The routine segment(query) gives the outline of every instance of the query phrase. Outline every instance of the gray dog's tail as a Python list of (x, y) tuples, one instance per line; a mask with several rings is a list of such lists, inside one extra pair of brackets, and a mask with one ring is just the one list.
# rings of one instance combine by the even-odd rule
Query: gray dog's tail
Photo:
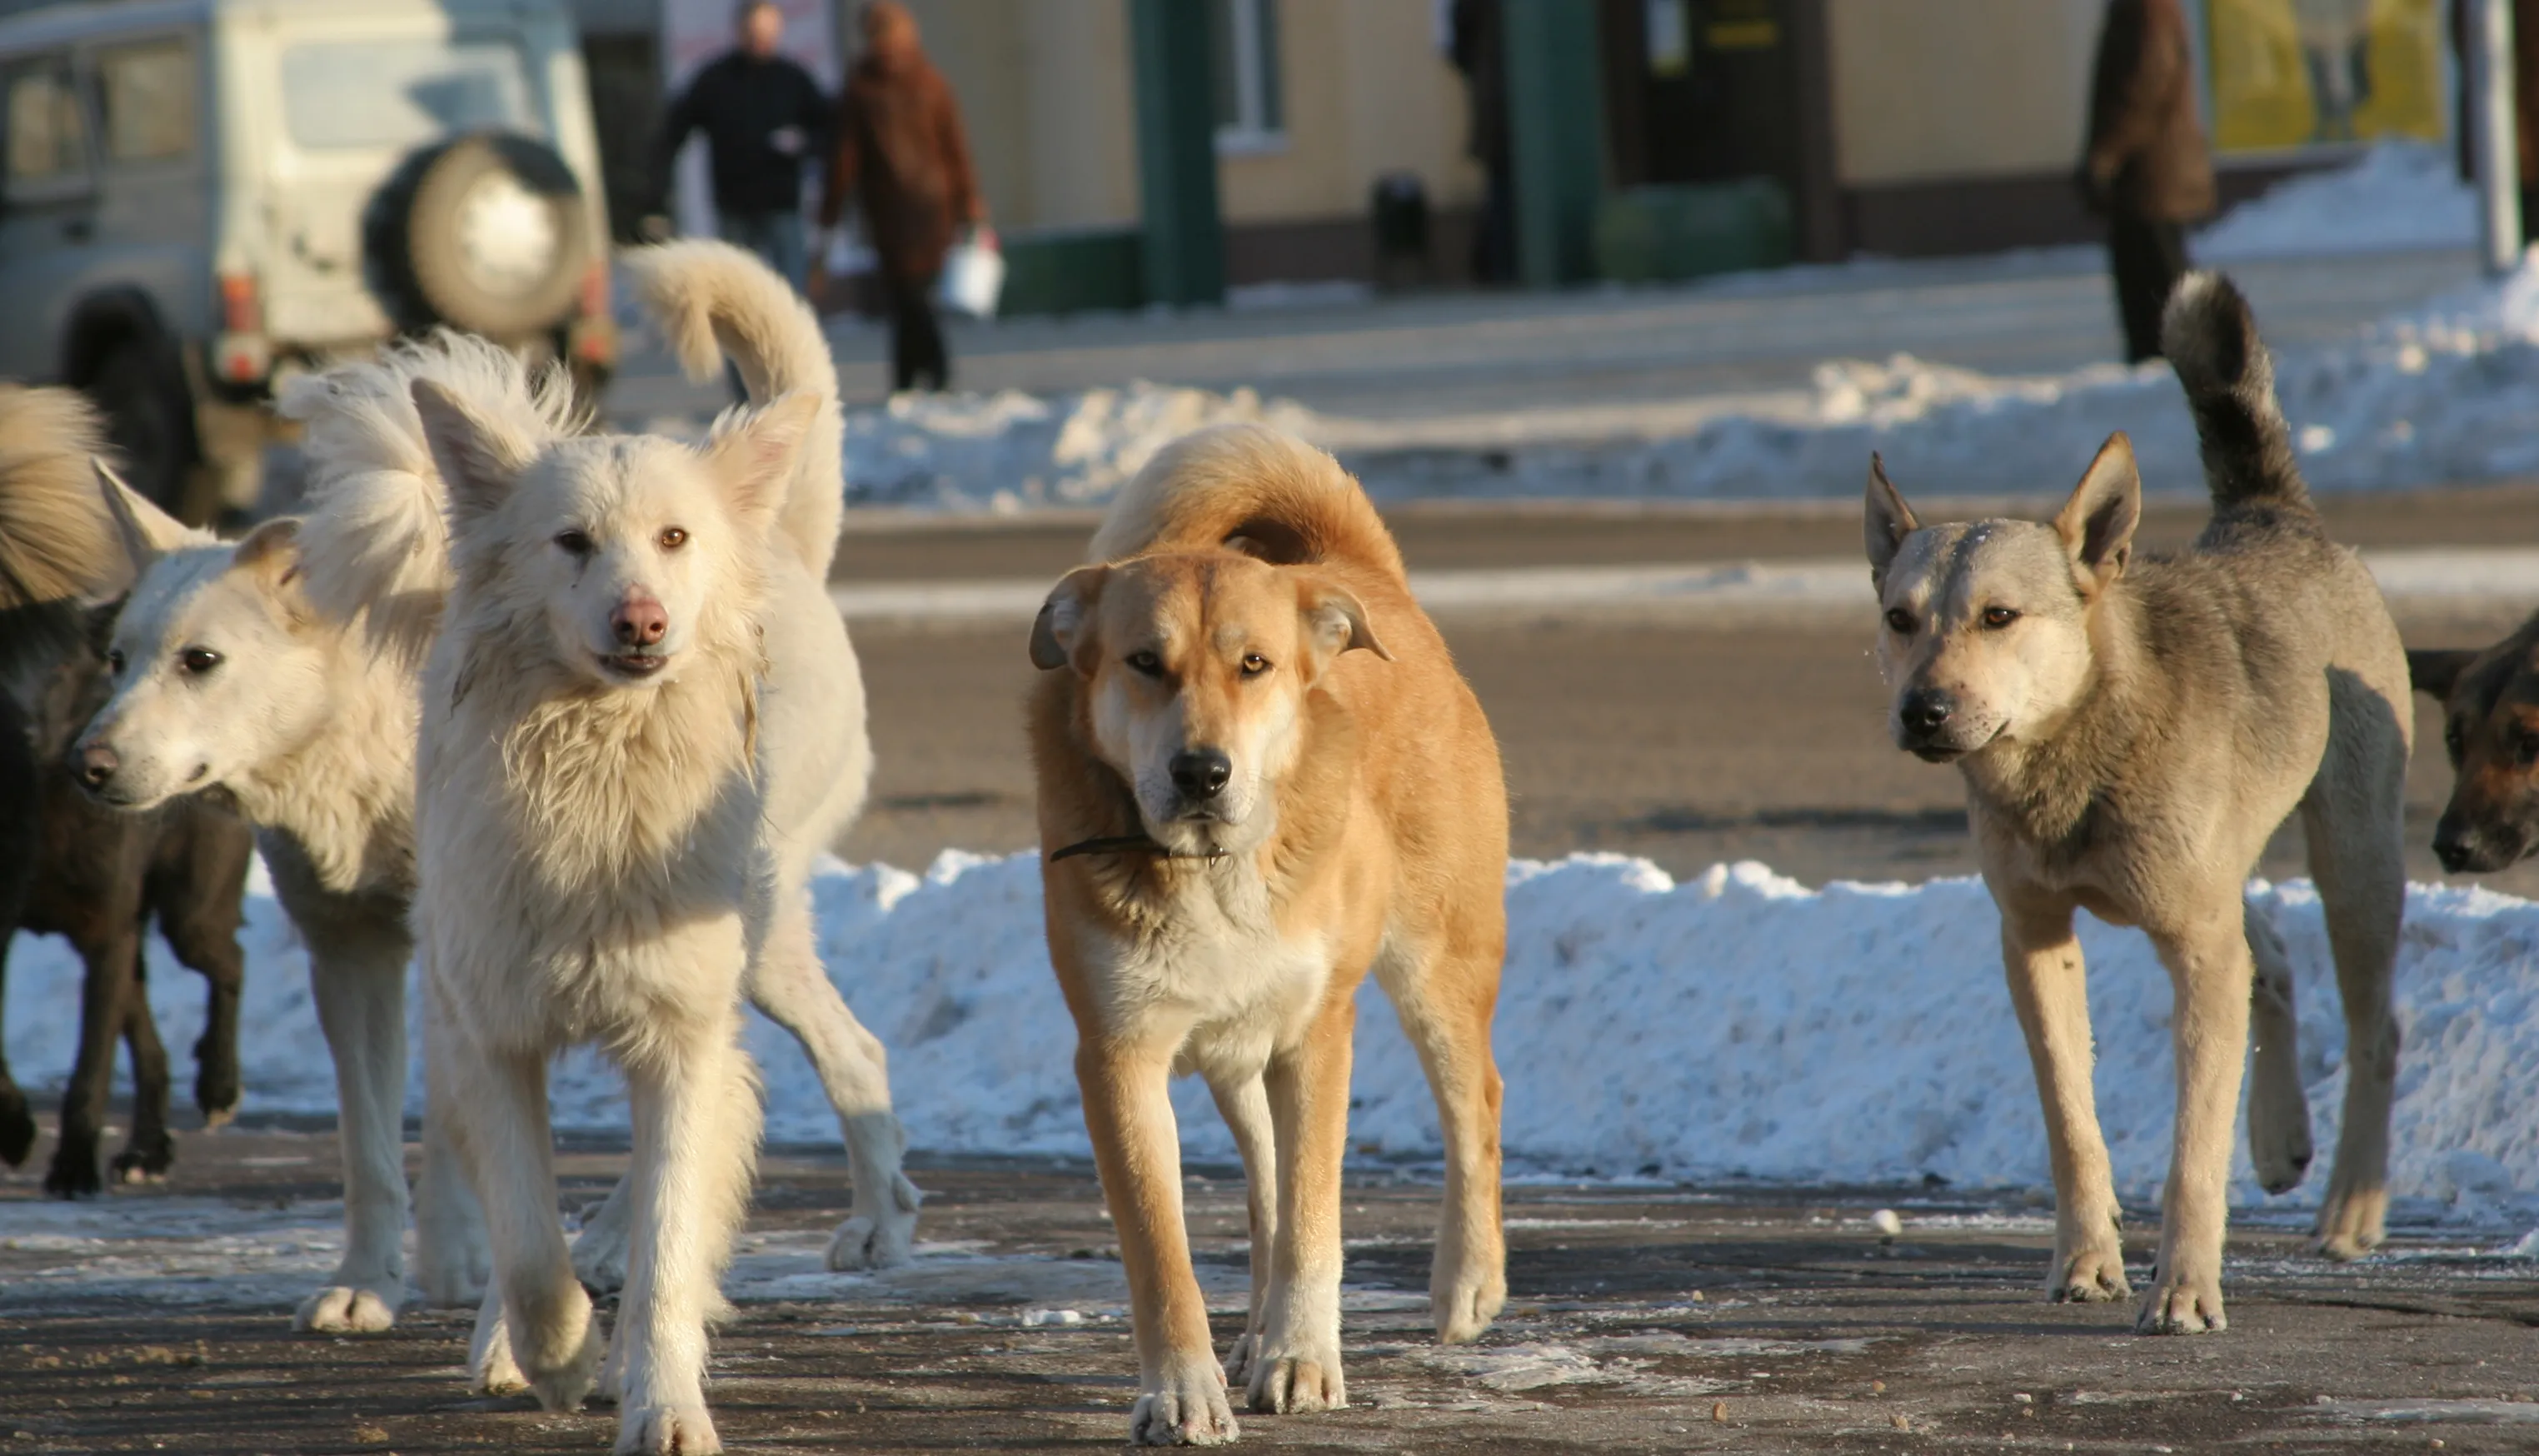
[(2307, 492), (2295, 459), (2288, 426), (2277, 401), (2270, 359), (2245, 299), (2226, 275), (2198, 270), (2180, 279), (2163, 309), (2162, 347), (2184, 387), (2197, 426), (2208, 484), (2217, 507), (2253, 503), (2307, 504)]

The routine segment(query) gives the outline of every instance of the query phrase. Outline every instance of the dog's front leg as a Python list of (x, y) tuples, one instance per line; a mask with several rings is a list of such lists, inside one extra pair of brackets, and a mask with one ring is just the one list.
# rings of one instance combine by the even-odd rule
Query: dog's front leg
[(2138, 1312), (2137, 1333), (2155, 1334), (2218, 1332), (2227, 1328), (2220, 1276), (2227, 1229), (2230, 1144), (2246, 1054), (2254, 968), (2235, 895), (2230, 904), (2209, 909), (2186, 926), (2153, 933), (2154, 942), (2170, 973), (2174, 990), (2173, 1038), (2177, 1092), (2177, 1117), (2171, 1166), (2164, 1190), (2162, 1229), (2156, 1283)]
[(716, 1283), (748, 1205), (762, 1113), (747, 1059), (737, 1046), (737, 1019), (728, 1018), (679, 1042), (626, 1061), (634, 1129), (629, 1255), (618, 1334), (621, 1413), (616, 1452), (697, 1456), (721, 1449), (705, 1401), (706, 1317), (721, 1304)]
[(2113, 1191), (2111, 1168), (2095, 1113), (2092, 1075), (2093, 1050), (2086, 996), (2086, 970), (2068, 903), (2030, 903), (2020, 895), (1996, 891), (2001, 909), (2004, 961), (2012, 999), (2029, 1052), (2043, 1111), (2056, 1195), (2056, 1242), (2046, 1289), (2055, 1302), (2124, 1299), (2132, 1292), (2124, 1272), (2119, 1207)]
[(1298, 1046), (1272, 1054), (1265, 1078), (1277, 1144), (1279, 1205), (1269, 1299), (1263, 1317), (1263, 1336), (1250, 1372), (1248, 1395), (1252, 1410), (1284, 1414), (1338, 1409), (1346, 1405), (1339, 1337), (1339, 1287), (1341, 1275), (1340, 1179), (1344, 1151), (1355, 1003), (1351, 995), (1332, 995)]
[[(508, 1353), (545, 1410), (578, 1410), (595, 1385), (603, 1346), (588, 1298), (572, 1274), (557, 1213), (544, 1060), (532, 1052), (481, 1050), (462, 1032), (436, 1023), (428, 1042), (451, 1092), (449, 1124), (486, 1218), (496, 1272), (479, 1325), (479, 1353), (492, 1350), (495, 1339), (508, 1339)], [(481, 1382), (493, 1370), (480, 1359), (474, 1371)], [(500, 1333), (488, 1316), (500, 1310)]]
[(1118, 1233), (1132, 1306), (1132, 1331), (1140, 1363), (1140, 1392), (1131, 1418), (1131, 1440), (1140, 1445), (1222, 1444), (1238, 1436), (1222, 1367), (1214, 1355), (1205, 1303), (1193, 1268), (1183, 1213), (1177, 1126), (1167, 1092), (1173, 1049), (1160, 1038), (1130, 1044), (1090, 1039), (1078, 1043), (1076, 1067), (1084, 1112), (1109, 1211)]
[(1234, 1138), (1245, 1169), (1249, 1235), (1250, 1293), (1246, 1329), (1223, 1362), (1227, 1382), (1247, 1384), (1261, 1344), (1265, 1308), (1272, 1270), (1272, 1248), (1277, 1227), (1278, 1164), (1273, 1124), (1263, 1076), (1255, 1073), (1238, 1077), (1208, 1078), (1212, 1097)]
[(403, 1151), (403, 1114), (408, 1063), (405, 1017), (405, 946), (374, 944), (322, 933), (309, 936), (311, 991), (334, 1066), (339, 1097), (339, 1141), (345, 1191), (346, 1253), (328, 1285), (306, 1298), (295, 1313), (295, 1328), (327, 1333), (376, 1332), (391, 1328), (404, 1295), (403, 1240), (410, 1206)]

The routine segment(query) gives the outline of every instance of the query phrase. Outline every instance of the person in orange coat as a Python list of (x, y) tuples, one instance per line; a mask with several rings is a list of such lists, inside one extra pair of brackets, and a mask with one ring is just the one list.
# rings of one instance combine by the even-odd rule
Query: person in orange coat
[(877, 259), (881, 291), (892, 333), (893, 388), (947, 388), (950, 377), (947, 349), (929, 296), (959, 230), (983, 225), (986, 218), (955, 98), (948, 84), (924, 54), (915, 18), (896, 0), (872, 0), (859, 15), (864, 47), (846, 84), (834, 131), (835, 147), (819, 216), (823, 229), (837, 226), (852, 196)]

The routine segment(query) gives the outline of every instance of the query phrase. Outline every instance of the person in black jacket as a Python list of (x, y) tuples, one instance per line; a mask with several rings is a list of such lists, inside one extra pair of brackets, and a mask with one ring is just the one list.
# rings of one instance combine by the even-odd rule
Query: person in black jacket
[(805, 224), (800, 212), (804, 165), (826, 155), (826, 128), (833, 104), (807, 70), (778, 52), (784, 26), (783, 11), (771, 0), (745, 0), (738, 14), (739, 44), (700, 70), (669, 109), (657, 170), (666, 194), (672, 162), (691, 132), (702, 130), (708, 142), (713, 197), (721, 238), (756, 253), (799, 290), (805, 286), (808, 262)]

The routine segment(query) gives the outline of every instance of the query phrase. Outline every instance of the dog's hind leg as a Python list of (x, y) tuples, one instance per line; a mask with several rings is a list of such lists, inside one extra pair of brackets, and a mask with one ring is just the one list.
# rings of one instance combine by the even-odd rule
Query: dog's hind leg
[(375, 1333), (391, 1328), (404, 1295), (403, 1236), (410, 1206), (402, 1153), (406, 1062), (404, 940), (310, 917), (300, 922), (310, 950), (310, 982), (322, 1030), (332, 1056), (339, 1098), (339, 1139), (345, 1193), (346, 1250), (328, 1284), (304, 1299), (295, 1314), (295, 1328), (325, 1333)]
[(1437, 1106), (1446, 1151), (1445, 1184), (1431, 1276), (1432, 1319), (1442, 1343), (1472, 1342), (1486, 1329), (1506, 1300), (1504, 1230), (1501, 1215), (1501, 1080), (1492, 1055), (1490, 1031), (1504, 943), (1504, 920), (1475, 917), (1478, 930), (1465, 929), (1472, 942), (1420, 959), (1397, 944), (1378, 957), (1374, 970), (1422, 1065)]
[(1250, 1295), (1245, 1332), (1224, 1360), (1228, 1383), (1247, 1383), (1262, 1337), (1264, 1307), (1271, 1273), (1271, 1253), (1278, 1223), (1277, 1203), (1278, 1161), (1272, 1122), (1264, 1080), (1258, 1073), (1237, 1077), (1209, 1077), (1210, 1092), (1235, 1141), (1245, 1170), (1250, 1245)]
[(492, 1265), (483, 1213), (456, 1147), (449, 1124), (448, 1089), (441, 1085), (440, 1062), (426, 1055), (427, 1102), (422, 1130), (424, 1165), (414, 1195), (417, 1247), (415, 1279), (426, 1304), (436, 1307), (466, 1307), (480, 1304), (492, 1281)]
[(2252, 1071), (2248, 1104), (2248, 1132), (2252, 1163), (2262, 1187), (2270, 1194), (2286, 1193), (2301, 1181), (2313, 1155), (2309, 1111), (2299, 1074), (2294, 973), (2281, 938), (2252, 904), (2244, 909), (2244, 925), (2255, 969), (2251, 1000)]
[(704, 1395), (708, 1314), (722, 1307), (717, 1282), (747, 1210), (760, 1130), (760, 1105), (748, 1058), (738, 1049), (736, 1020), (724, 1020), (672, 1043), (652, 1045), (624, 1063), (635, 1133), (631, 1171), (634, 1234), (614, 1360), (621, 1399), (617, 1452), (697, 1455), (721, 1450)]
[(839, 1119), (850, 1159), (855, 1194), (851, 1214), (835, 1231), (825, 1255), (830, 1270), (850, 1271), (895, 1267), (910, 1262), (922, 1194), (902, 1171), (906, 1136), (892, 1108), (885, 1047), (852, 1013), (822, 968), (817, 956), (807, 889), (796, 887), (781, 892), (769, 936), (750, 965), (746, 989), (754, 1005), (798, 1039)]
[(252, 848), (249, 832), (218, 811), (196, 804), (181, 810), (192, 818), (175, 871), (154, 870), (150, 892), (162, 934), (179, 962), (204, 977), (208, 996), (204, 1028), (194, 1047), (197, 1074), (193, 1094), (208, 1127), (219, 1127), (234, 1118), (241, 1093), (238, 1041), (244, 963), (237, 938), (241, 922), (241, 900)]
[(2387, 1203), (2388, 1131), (2401, 1037), (2392, 1013), (2392, 984), (2404, 909), (2403, 805), (2404, 742), (2371, 745), (2380, 761), (2333, 774), (2341, 744), (2331, 744), (2330, 765), (2302, 805), (2312, 873), (2319, 888), (2347, 1025), (2347, 1088), (2333, 1168), (2316, 1228), (2317, 1249), (2332, 1259), (2355, 1259), (2382, 1240)]
[(148, 997), (146, 953), (136, 950), (133, 960), (133, 979), (122, 1002), (122, 1035), (132, 1071), (132, 1120), (124, 1148), (112, 1159), (110, 1171), (114, 1183), (132, 1185), (163, 1179), (174, 1160), (174, 1145), (167, 1123), (172, 1076)]
[(2041, 1100), (2056, 1197), (2056, 1241), (2046, 1286), (2053, 1301), (2106, 1301), (2129, 1297), (2120, 1233), (2121, 1212), (2113, 1190), (2111, 1167), (2094, 1109), (2085, 966), (2067, 902), (2026, 902), (2015, 893), (1998, 888), (2005, 967), (2013, 1004), (2027, 1046)]
[(2174, 1003), (2172, 1032), (2177, 1107), (2172, 1159), (2163, 1192), (2162, 1228), (2155, 1285), (2138, 1309), (2136, 1331), (2142, 1334), (2194, 1334), (2228, 1329), (2221, 1285), (2233, 1131), (2247, 1052), (2254, 970), (2236, 886), (2210, 906), (2185, 906), (2179, 924), (2147, 928), (2172, 982)]
[(98, 1164), (98, 1150), (116, 1052), (125, 1025), (124, 1001), (136, 992), (139, 937), (135, 917), (101, 915), (104, 934), (83, 937), (79, 946), (85, 962), (80, 1038), (63, 1103), (55, 1151), (44, 1182), (45, 1192), (60, 1199), (96, 1195), (103, 1185)]
[[(464, 1043), (468, 1032), (436, 1024), (426, 1038), (450, 1093), (451, 1129), (485, 1213), (497, 1273), (479, 1318), (471, 1370), (480, 1393), (495, 1393), (494, 1379), (516, 1371), (548, 1412), (577, 1411), (596, 1384), (603, 1345), (588, 1297), (572, 1273), (559, 1219), (543, 1058), (527, 1052), (489, 1052)], [(505, 1348), (514, 1363), (507, 1365), (491, 1357)]]

